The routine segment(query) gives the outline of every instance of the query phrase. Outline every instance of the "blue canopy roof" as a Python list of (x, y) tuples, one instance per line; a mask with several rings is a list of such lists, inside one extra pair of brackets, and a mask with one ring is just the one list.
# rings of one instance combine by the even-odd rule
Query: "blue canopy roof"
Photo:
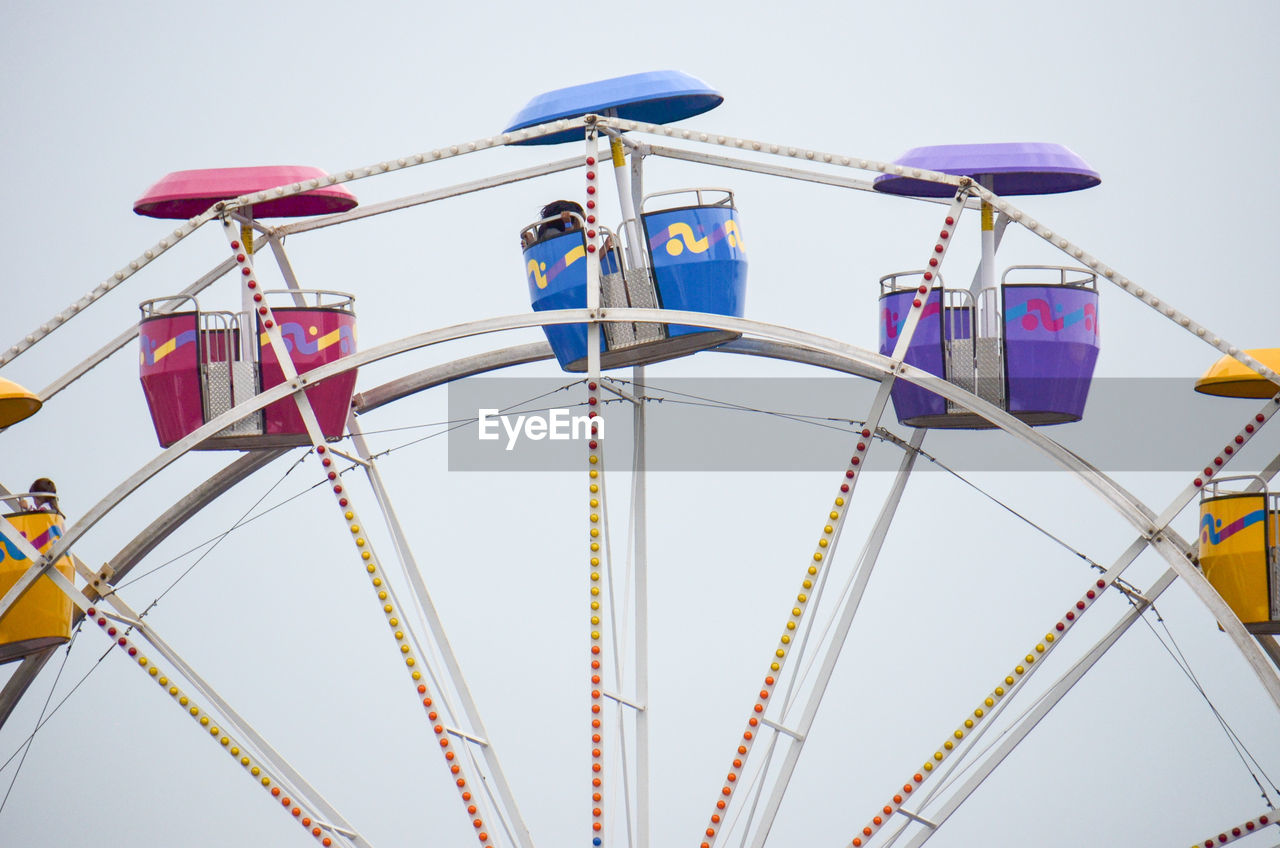
[[(676, 70), (663, 70), (634, 74), (550, 91), (534, 97), (511, 120), (504, 133), (564, 118), (574, 118), (593, 113), (603, 114), (610, 109), (615, 109), (618, 117), (641, 122), (661, 124), (673, 122), (708, 111), (723, 102), (723, 96), (700, 79)], [(583, 130), (579, 128), (535, 139), (512, 142), (518, 144), (553, 144), (582, 139)]]

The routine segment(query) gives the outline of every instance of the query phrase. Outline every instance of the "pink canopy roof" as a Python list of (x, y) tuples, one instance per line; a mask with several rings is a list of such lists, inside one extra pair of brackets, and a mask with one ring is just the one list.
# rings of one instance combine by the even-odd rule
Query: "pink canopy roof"
[(304, 193), (264, 201), (253, 205), (252, 210), (255, 218), (311, 216), (345, 211), (354, 208), (358, 202), (353, 194), (341, 185), (325, 185), (327, 174), (322, 169), (304, 166), (255, 166), (249, 167), (188, 170), (170, 173), (151, 186), (133, 205), (135, 213), (155, 218), (188, 219), (204, 212), (217, 202), (268, 189), (316, 179), (321, 181), (320, 187)]

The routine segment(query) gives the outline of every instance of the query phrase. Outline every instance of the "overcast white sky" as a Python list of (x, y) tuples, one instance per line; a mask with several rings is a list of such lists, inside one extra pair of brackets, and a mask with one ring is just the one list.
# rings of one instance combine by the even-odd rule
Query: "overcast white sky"
[[(342, 170), (495, 133), (531, 97), (548, 89), (650, 69), (680, 68), (719, 88), (725, 104), (689, 124), (706, 130), (887, 160), (918, 144), (1050, 140), (1071, 146), (1104, 177), (1090, 192), (1019, 201), (1023, 208), (1241, 347), (1274, 346), (1277, 316), (1271, 265), (1277, 174), (1275, 3), (677, 4), (663, 0), (637, 5), (371, 3), (8, 4), (0, 14), (1, 146), (8, 200), (0, 209), (8, 279), (0, 342), (5, 348), (157, 241), (168, 226), (132, 215), (131, 202), (164, 173), (187, 168), (283, 163)], [(474, 839), (328, 497), (314, 490), (230, 536), (161, 599), (148, 620), (377, 845), (463, 845)], [(1091, 577), (1079, 559), (954, 479), (935, 472), (913, 479), (770, 843), (842, 846), (1082, 591)], [(582, 475), (447, 472), (443, 438), (405, 447), (447, 414), (440, 392), (365, 416), (389, 486), (537, 845), (586, 844), (588, 833)], [(696, 844), (843, 466), (838, 452), (828, 473), (654, 474), (650, 482), (654, 845)], [(1259, 791), (1207, 705), (1146, 626), (1138, 624), (937, 836), (934, 845), (1189, 845), (1265, 811)], [(0, 814), (4, 845), (305, 845), (310, 838), (117, 651), (101, 662), (36, 737)], [(576, 192), (580, 176), (567, 174), (292, 239), (289, 252), (304, 286), (356, 293), (362, 348), (456, 322), (528, 310), (516, 233), (546, 200)], [(936, 231), (940, 208), (652, 158), (646, 164), (650, 188), (722, 185), (735, 189), (751, 259), (747, 316), (875, 348), (877, 277), (920, 264)], [(17, 490), (39, 475), (54, 477), (73, 520), (157, 452), (129, 347), (3, 438), (0, 483)], [(1280, 780), (1278, 714), (1225, 636), (1185, 587), (1175, 586), (1156, 604), (1210, 699), (1272, 779)], [(3, 372), (37, 391), (137, 319), (137, 302), (177, 291), (225, 256), (220, 232), (201, 231)], [(1126, 523), (1065, 474), (974, 474), (976, 482), (1098, 562), (1111, 563), (1134, 537)], [(1113, 288), (1103, 289), (1101, 376), (1192, 378), (1211, 365), (1217, 353)], [(1195, 446), (1166, 472), (1118, 475), (1158, 513), (1233, 432), (1197, 426), (1215, 405), (1195, 397), (1167, 408), (1110, 408), (1116, 429), (1081, 449), (1087, 457), (1177, 430)], [(147, 572), (316, 482), (316, 463), (295, 452), (245, 482), (163, 544), (138, 570)], [(187, 455), (120, 507), (76, 548), (86, 562), (101, 563), (230, 456)], [(365, 204), (577, 153), (568, 147), (496, 151), (353, 184)], [(58, 704), (109, 648), (96, 629), (79, 634), (59, 677), (60, 653), (0, 734), (0, 763), (21, 747), (49, 695)], [(654, 383), (671, 376), (815, 376), (800, 367), (706, 354), (649, 370)], [(469, 352), (540, 338), (530, 331), (415, 354), (362, 370), (359, 389)], [(1036, 686), (1047, 685), (1127, 608), (1109, 595), (1050, 659)], [(843, 580), (891, 477), (874, 473), (859, 490), (835, 574)], [(121, 592), (143, 609), (196, 561), (187, 555)], [(1037, 239), (1011, 231), (1000, 264), (1063, 261)], [(966, 282), (977, 255), (973, 222), (963, 220), (951, 267)], [(1260, 469), (1280, 447), (1274, 432), (1241, 454), (1241, 471)], [(1144, 587), (1164, 569), (1149, 552), (1126, 577)], [(629, 477), (616, 472), (611, 509), (620, 534)], [(816, 397), (814, 411), (859, 416), (838, 397)], [(235, 298), (225, 281), (201, 303), (229, 306)], [(1257, 404), (1225, 400), (1241, 424)], [(949, 440), (943, 460), (961, 461), (966, 443)], [(0, 770), (0, 791), (13, 782), (17, 758)], [(368, 487), (351, 484), (373, 525)], [(1190, 539), (1194, 507), (1175, 524)], [(545, 362), (523, 374), (556, 377)]]

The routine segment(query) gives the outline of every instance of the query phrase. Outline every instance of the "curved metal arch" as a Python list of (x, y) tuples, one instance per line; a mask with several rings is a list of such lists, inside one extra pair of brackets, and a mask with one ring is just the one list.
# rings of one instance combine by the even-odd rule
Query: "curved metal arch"
[(880, 380), (892, 375), (929, 390), (970, 410), (1055, 460), (1065, 470), (1078, 476), (1142, 533), (1155, 535), (1154, 512), (1114, 481), (1059, 444), (1036, 431), (1003, 410), (941, 378), (848, 343), (778, 325), (727, 316), (682, 311), (649, 309), (622, 309), (598, 310), (575, 309), (520, 314), (479, 320), (428, 331), (383, 344), (323, 365), (299, 377), (295, 383), (282, 383), (225, 412), (173, 444), (116, 487), (70, 528), (45, 558), (51, 562), (70, 550), (74, 543), (133, 491), (195, 446), (244, 417), (292, 394), (295, 390), (374, 362), (447, 341), (507, 330), (593, 321), (668, 323), (682, 323), (720, 329), (804, 348), (852, 363)]
[[(148, 525), (107, 562), (114, 573), (113, 582), (117, 582), (131, 571), (160, 541), (237, 484), (286, 453), (290, 449), (265, 449), (243, 455), (198, 485)], [(544, 341), (509, 347), (457, 359), (392, 380), (354, 396), (353, 409), (358, 414), (367, 413), (412, 394), (468, 377), (522, 364), (552, 359), (554, 355), (548, 343)], [(715, 348), (714, 352), (731, 353), (800, 363), (874, 379), (875, 373), (858, 365), (806, 348), (783, 343), (741, 338)], [(56, 649), (50, 648), (26, 658), (0, 691), (0, 729)]]
[[(1157, 548), (1226, 630), (1280, 709), (1280, 680), (1271, 669), (1266, 656), (1222, 599), (1191, 564), (1190, 546), (1174, 532), (1157, 523), (1157, 517), (1146, 505), (1113, 480), (1070, 451), (994, 405), (934, 375), (848, 343), (778, 325), (727, 316), (671, 310), (643, 309), (574, 309), (494, 317), (428, 331), (383, 344), (327, 364), (299, 377), (296, 382), (279, 384), (210, 421), (165, 450), (112, 490), (61, 538), (43, 560), (49, 564), (70, 550), (79, 538), (146, 481), (201, 442), (240, 419), (308, 385), (367, 364), (443, 342), (505, 330), (596, 321), (621, 322), (678, 323), (731, 331), (829, 356), (865, 370), (871, 377), (901, 379), (929, 390), (977, 414), (1046, 455), (1104, 499)], [(1165, 510), (1170, 519), (1195, 496), (1194, 488), (1180, 495), (1178, 510)], [(35, 579), (36, 565), (21, 580)]]

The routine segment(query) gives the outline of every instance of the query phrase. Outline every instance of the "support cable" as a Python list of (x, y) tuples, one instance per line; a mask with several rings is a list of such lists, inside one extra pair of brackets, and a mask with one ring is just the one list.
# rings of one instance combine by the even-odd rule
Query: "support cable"
[(0, 766), (1, 772), (24, 750), (24, 746), (28, 744), (35, 736), (52, 718), (89, 677), (111, 652), (109, 647), (79, 680), (59, 701), (55, 706), (33, 730), (19, 746)]
[[(200, 556), (166, 588), (149, 603), (139, 614), (140, 619), (146, 617), (153, 608), (171, 591), (223, 541), (235, 530), (247, 522), (251, 513), (310, 455), (304, 453), (275, 483), (254, 502), (228, 530), (218, 536)], [(156, 568), (123, 585), (128, 585), (154, 572)], [(124, 586), (116, 586), (106, 593), (112, 594)]]
[[(1263, 800), (1269, 807), (1274, 808), (1274, 803), (1259, 779), (1258, 774), (1270, 785), (1272, 791), (1280, 795), (1280, 790), (1267, 774), (1255, 757), (1215, 705), (1193, 671), (1189, 661), (1176, 641), (1165, 620), (1153, 603), (1150, 608), (1167, 637), (1167, 643), (1145, 615), (1141, 619), (1203, 699), (1223, 731), (1235, 752), (1257, 786)], [(1131, 598), (1131, 604), (1137, 605)]]
[(44, 723), (50, 702), (65, 669), (71, 648), (79, 631), (78, 626), (76, 632), (68, 643), (64, 652), (63, 658), (37, 719), (35, 727), (19, 749), (22, 753), (11, 780), (3, 798), (0, 802), (0, 813), (2, 813), (5, 806), (15, 785), (32, 745), (37, 731)]
[[(645, 399), (655, 402), (760, 414), (846, 433), (852, 431), (836, 424), (844, 424), (860, 429), (866, 422), (854, 419), (789, 412), (736, 403), (660, 387), (655, 387), (658, 391), (691, 399), (699, 402), (658, 397)], [(1045, 528), (1010, 506), (926, 451), (918, 450), (920, 456), (1013, 515), (1088, 564), (1093, 569), (1103, 571), (1105, 567)], [(881, 427), (874, 437), (893, 442), (905, 449), (908, 443)]]

